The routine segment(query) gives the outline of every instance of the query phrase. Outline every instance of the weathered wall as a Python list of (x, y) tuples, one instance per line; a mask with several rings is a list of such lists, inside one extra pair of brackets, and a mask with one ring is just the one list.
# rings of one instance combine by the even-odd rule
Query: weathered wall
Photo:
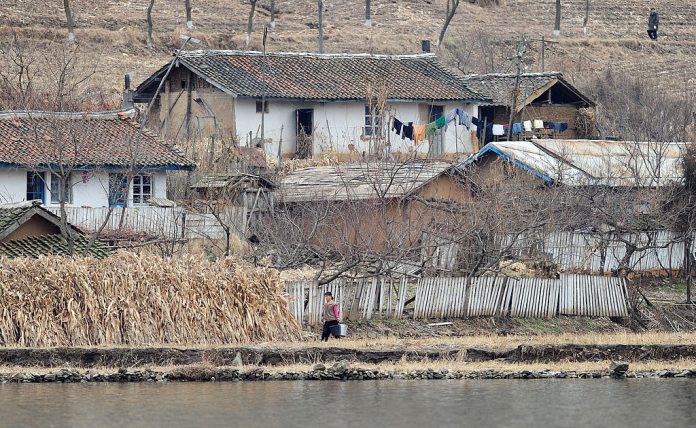
[(0, 203), (6, 203), (19, 202), (24, 200), (26, 196), (27, 179), (26, 170), (10, 169), (1, 168), (0, 171)]
[(191, 76), (188, 70), (183, 68), (174, 68), (163, 88), (158, 105), (153, 110), (148, 126), (155, 131), (159, 131), (161, 136), (167, 139), (182, 140), (187, 139), (186, 117), (189, 106), (189, 85), (191, 85), (190, 98), (191, 117), (190, 119), (191, 137), (207, 139), (212, 135), (221, 135), (227, 138), (236, 136), (235, 119), (235, 98), (213, 87), (195, 75)]
[[(555, 138), (572, 139), (577, 139), (576, 123), (579, 107), (572, 105), (553, 104), (555, 105), (529, 105), (513, 119), (516, 122), (522, 122), (526, 120), (532, 120), (539, 119), (544, 121), (557, 122), (564, 122), (568, 123), (568, 130), (562, 133), (555, 133)], [(507, 124), (509, 120), (509, 109), (502, 107), (495, 107), (494, 114), (494, 124)]]
[(24, 239), (28, 237), (60, 234), (60, 228), (52, 223), (37, 215), (36, 215), (23, 224), (4, 239), (3, 242), (7, 242), (11, 241)]
[[(71, 175), (72, 202), (69, 206), (104, 207), (108, 205), (109, 172), (74, 171)], [(0, 203), (17, 203), (26, 201), (27, 169), (0, 169)], [(165, 171), (152, 171), (153, 183), (153, 197), (166, 198), (167, 194), (167, 176)], [(45, 202), (47, 206), (58, 206), (50, 203), (50, 174), (47, 174), (47, 180), (45, 190)]]
[[(296, 109), (314, 109), (313, 154), (332, 152), (342, 154), (352, 154), (357, 158), (375, 151), (380, 141), (364, 135), (365, 103), (353, 102), (317, 103), (273, 100), (269, 100), (269, 110), (264, 119), (264, 135), (267, 142), (264, 148), (268, 156), (273, 158), (277, 157), (278, 147), (282, 128), (282, 155), (290, 157), (296, 152)], [(260, 135), (261, 113), (256, 113), (256, 100), (237, 100), (236, 110), (237, 126), (240, 140), (243, 144), (254, 140)], [(442, 132), (445, 138), (443, 148), (445, 153), (474, 153), (470, 133), (464, 126), (449, 126), (447, 132)], [(422, 114), (422, 104), (401, 102), (389, 104), (387, 108), (391, 115), (404, 122), (424, 123), (429, 119)], [(403, 139), (390, 129), (384, 143), (388, 144), (392, 153), (407, 153), (428, 154), (429, 142), (425, 141), (417, 145), (411, 140)], [(443, 104), (446, 113), (461, 104)], [(477, 109), (472, 105), (464, 105), (465, 110), (471, 114)]]

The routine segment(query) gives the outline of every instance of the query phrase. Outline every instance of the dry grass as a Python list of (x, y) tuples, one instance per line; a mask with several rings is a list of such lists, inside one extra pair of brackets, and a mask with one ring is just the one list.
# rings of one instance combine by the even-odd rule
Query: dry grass
[(34, 347), (174, 344), (207, 345), (273, 340), (297, 340), (301, 329), (288, 310), (277, 271), (270, 269), (258, 269), (230, 259), (214, 263), (192, 257), (165, 260), (155, 256), (121, 253), (104, 260), (53, 257), (36, 259), (0, 259), (0, 344), (7, 346)]
[[(464, 362), (439, 360), (416, 362), (403, 361), (392, 363), (370, 364), (356, 364), (352, 366), (370, 370), (374, 370), (398, 372), (408, 372), (427, 369), (456, 371), (461, 372), (473, 372), (496, 371), (500, 372), (527, 371), (542, 371), (546, 370), (567, 372), (572, 371), (583, 372), (607, 370), (611, 361), (575, 362), (528, 363), (511, 363), (495, 361), (477, 362)], [(645, 361), (630, 363), (629, 367), (631, 371), (655, 371), (667, 369), (675, 369), (679, 370), (696, 368), (696, 360), (683, 359), (670, 361)], [(264, 367), (265, 371), (273, 373), (292, 372), (307, 372), (312, 370), (313, 364), (294, 364), (290, 365)], [(252, 369), (252, 366), (247, 366), (246, 369)]]
[[(586, 345), (696, 345), (696, 333), (681, 333), (648, 332), (640, 333), (574, 334), (569, 333), (528, 336), (477, 336), (405, 339), (392, 337), (372, 340), (332, 340), (328, 342), (306, 342), (301, 346), (334, 347), (351, 349), (358, 348), (383, 349), (442, 347), (478, 347), (494, 349), (502, 349), (516, 347), (522, 345), (565, 345), (569, 344)], [(281, 346), (298, 347), (298, 343), (260, 343), (261, 346), (283, 347)]]
[[(440, 360), (416, 362), (402, 361), (392, 363), (370, 364), (358, 363), (350, 366), (366, 370), (378, 370), (382, 372), (404, 373), (430, 369), (466, 373), (493, 371), (498, 372), (510, 372), (529, 371), (536, 372), (547, 371), (570, 372), (594, 372), (607, 370), (611, 361), (577, 362), (529, 363), (510, 363), (497, 361), (477, 362), (464, 362)], [(247, 365), (239, 367), (219, 366), (208, 364), (196, 364), (184, 366), (161, 366), (153, 365), (141, 367), (133, 370), (149, 370), (159, 373), (185, 373), (189, 374), (211, 372), (215, 369), (237, 369), (243, 372), (255, 371), (261, 368), (267, 373), (304, 373), (313, 371), (314, 364), (293, 364), (273, 366), (263, 366)], [(631, 362), (629, 366), (630, 371), (637, 372), (651, 372), (663, 370), (692, 370), (696, 368), (696, 360), (688, 359), (665, 361), (650, 361)], [(0, 375), (11, 375), (28, 373), (43, 375), (56, 372), (59, 368), (0, 366)], [(79, 373), (108, 374), (115, 372), (114, 368), (98, 367), (89, 369), (77, 368), (69, 368)]]

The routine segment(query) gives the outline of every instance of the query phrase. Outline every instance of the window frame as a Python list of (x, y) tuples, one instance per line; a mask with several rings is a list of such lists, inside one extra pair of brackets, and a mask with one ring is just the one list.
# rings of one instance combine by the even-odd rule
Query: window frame
[[(263, 101), (257, 100), (256, 103), (256, 113), (258, 114), (265, 113), (265, 114), (269, 113), (269, 101), (267, 100)], [(263, 109), (262, 106), (262, 102), (263, 104)]]
[[(58, 186), (60, 182), (60, 178), (58, 174), (52, 173), (50, 174), (49, 195), (50, 204), (59, 205), (61, 202), (61, 189), (54, 189), (54, 185)], [(64, 202), (67, 204), (73, 204), (72, 183), (72, 177), (71, 173), (67, 173), (65, 183), (65, 187), (62, 192), (67, 195)], [(54, 202), (54, 195), (58, 197), (56, 199)]]
[(377, 107), (366, 104), (364, 107), (364, 114), (363, 135), (366, 137), (384, 137), (384, 130), (382, 122), (382, 117), (381, 113)]
[[(128, 178), (127, 174), (121, 173), (108, 173), (108, 207), (123, 207), (127, 206), (128, 182)], [(118, 188), (119, 183), (120, 181), (120, 185)]]
[[(154, 180), (152, 174), (135, 174), (132, 179), (132, 185), (131, 198), (133, 202), (133, 205), (147, 205), (150, 199), (154, 198)], [(145, 188), (150, 188), (146, 193)]]
[[(27, 201), (40, 200), (42, 204), (45, 203), (46, 187), (46, 172), (27, 171), (26, 180), (26, 191), (25, 196)], [(31, 183), (32, 187), (30, 192), (30, 176), (32, 179)], [(33, 186), (37, 186), (37, 176), (38, 178), (38, 189)], [(39, 196), (39, 198), (34, 197)], [(33, 197), (30, 197), (31, 194)]]

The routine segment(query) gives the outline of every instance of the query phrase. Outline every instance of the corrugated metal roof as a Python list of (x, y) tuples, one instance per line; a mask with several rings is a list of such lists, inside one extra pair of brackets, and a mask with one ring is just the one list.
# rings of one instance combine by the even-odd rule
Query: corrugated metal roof
[(277, 197), (284, 202), (299, 202), (328, 200), (333, 201), (360, 200), (378, 198), (397, 198), (409, 195), (437, 177), (449, 171), (452, 167), (450, 163), (440, 162), (380, 163), (368, 163), (345, 164), (334, 166), (311, 167), (294, 171), (284, 178), (277, 193)]
[(688, 143), (666, 142), (638, 142), (591, 140), (533, 140), (529, 141), (494, 142), (487, 145), (478, 153), (472, 156), (459, 165), (465, 167), (475, 163), (486, 156), (495, 155), (514, 162), (521, 167), (547, 181), (576, 186), (593, 185), (659, 187), (682, 181), (681, 158)]

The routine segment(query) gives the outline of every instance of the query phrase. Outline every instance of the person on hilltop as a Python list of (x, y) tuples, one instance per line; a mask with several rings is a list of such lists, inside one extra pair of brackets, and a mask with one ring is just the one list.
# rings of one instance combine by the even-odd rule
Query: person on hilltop
[(338, 304), (336, 304), (334, 300), (331, 292), (324, 293), (325, 301), (323, 312), (323, 317), (324, 321), (322, 333), (321, 340), (327, 342), (331, 334), (331, 327), (339, 324), (339, 309)]
[(648, 23), (648, 30), (647, 30), (649, 37), (653, 40), (657, 40), (658, 36), (659, 19), (660, 21), (659, 15), (655, 9), (656, 8), (651, 8)]

